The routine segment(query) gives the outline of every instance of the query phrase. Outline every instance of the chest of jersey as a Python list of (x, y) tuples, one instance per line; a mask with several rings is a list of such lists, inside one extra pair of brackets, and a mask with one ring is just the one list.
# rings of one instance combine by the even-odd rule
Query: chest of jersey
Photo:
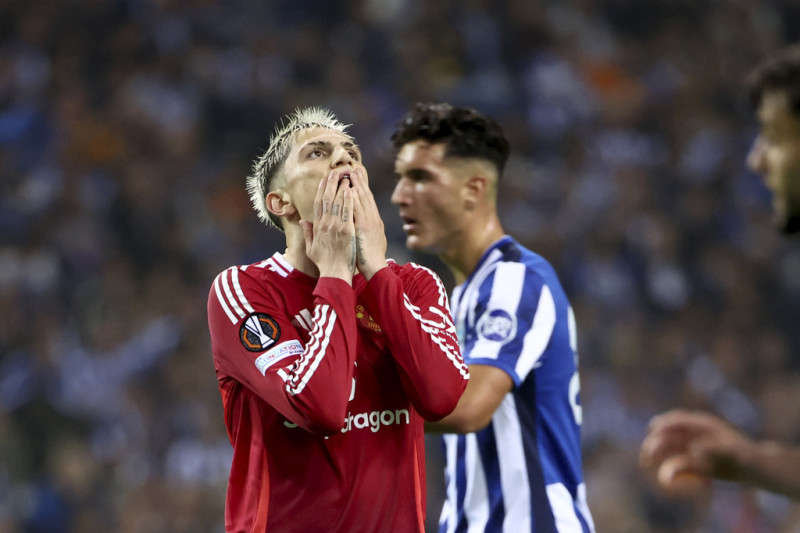
[[(389, 351), (388, 341), (383, 332), (383, 327), (370, 314), (364, 303), (359, 300), (353, 310), (357, 323), (358, 338), (356, 363), (347, 412), (340, 435), (330, 436), (327, 440), (358, 436), (363, 433), (365, 437), (374, 438), (398, 431), (412, 422), (412, 408), (400, 381), (395, 361)], [(304, 342), (308, 341), (312, 325), (310, 309), (314, 302), (310, 300), (289, 310), (298, 334)]]

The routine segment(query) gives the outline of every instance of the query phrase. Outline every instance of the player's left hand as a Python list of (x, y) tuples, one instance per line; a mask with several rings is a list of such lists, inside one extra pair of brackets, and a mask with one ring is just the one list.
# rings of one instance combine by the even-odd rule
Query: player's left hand
[(368, 280), (379, 270), (387, 266), (386, 259), (387, 241), (383, 222), (381, 218), (373, 195), (368, 186), (367, 178), (363, 170), (357, 168), (351, 175), (351, 182), (354, 193), (353, 204), (353, 215), (356, 233), (357, 251), (357, 267), (360, 273)]

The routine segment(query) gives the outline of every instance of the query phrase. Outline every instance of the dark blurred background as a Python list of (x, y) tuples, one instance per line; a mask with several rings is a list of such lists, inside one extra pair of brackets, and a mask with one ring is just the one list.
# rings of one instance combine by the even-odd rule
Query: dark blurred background
[[(408, 255), (390, 194), (394, 184), (389, 139), (394, 124), (413, 101), (446, 101), (478, 108), (505, 124), (514, 152), (501, 191), (501, 216), (508, 232), (555, 264), (575, 308), (579, 328), (586, 485), (598, 532), (800, 532), (799, 509), (783, 498), (720, 483), (708, 497), (688, 501), (666, 498), (637, 467), (636, 456), (649, 416), (673, 406), (712, 409), (756, 435), (798, 443), (800, 429), (800, 247), (780, 238), (771, 225), (769, 193), (743, 163), (757, 128), (742, 84), (747, 71), (771, 52), (800, 38), (800, 2), (792, 0), (277, 0), (258, 2), (239, 0), (0, 0), (0, 531), (8, 533), (140, 533), (223, 532), (224, 495), (231, 453), (212, 364), (206, 320), (206, 296), (216, 273), (229, 265), (255, 262), (283, 248), (282, 234), (259, 223), (244, 191), (244, 179), (280, 117), (302, 105), (325, 105), (337, 113), (360, 141), (389, 237), (389, 256), (433, 266), (450, 286), (453, 280), (435, 257)], [(441, 497), (438, 443), (430, 438), (430, 525), (436, 524)]]

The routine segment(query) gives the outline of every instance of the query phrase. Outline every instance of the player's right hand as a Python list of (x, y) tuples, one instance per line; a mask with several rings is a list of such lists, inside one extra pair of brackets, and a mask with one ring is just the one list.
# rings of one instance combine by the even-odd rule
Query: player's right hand
[(356, 255), (355, 228), (353, 220), (353, 195), (349, 178), (342, 177), (350, 171), (346, 169), (335, 169), (319, 183), (314, 202), (314, 219), (313, 224), (307, 221), (301, 221), (308, 257), (316, 264), (321, 276), (338, 277), (350, 283), (356, 268)]
[(739, 455), (752, 446), (750, 439), (726, 421), (709, 413), (675, 410), (654, 417), (649, 424), (648, 433), (642, 443), (640, 450), (640, 463), (643, 467), (657, 472), (660, 484), (666, 488), (682, 474), (689, 474), (703, 478), (716, 478), (728, 480), (737, 480), (741, 477)]

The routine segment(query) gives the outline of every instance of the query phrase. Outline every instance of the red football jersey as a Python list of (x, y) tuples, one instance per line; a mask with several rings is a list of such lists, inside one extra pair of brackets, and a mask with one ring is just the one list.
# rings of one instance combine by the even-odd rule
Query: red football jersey
[(338, 278), (313, 278), (295, 269), (278, 253), (261, 263), (225, 269), (215, 280), (209, 294), (208, 313), (213, 355), (233, 457), (226, 501), (226, 531), (231, 532), (392, 532), (424, 532), (425, 498), (424, 419), (435, 420), (452, 412), (465, 388), (470, 373), (461, 358), (443, 284), (432, 271), (411, 263), (401, 266), (391, 262), (368, 281), (356, 274), (352, 287)]

